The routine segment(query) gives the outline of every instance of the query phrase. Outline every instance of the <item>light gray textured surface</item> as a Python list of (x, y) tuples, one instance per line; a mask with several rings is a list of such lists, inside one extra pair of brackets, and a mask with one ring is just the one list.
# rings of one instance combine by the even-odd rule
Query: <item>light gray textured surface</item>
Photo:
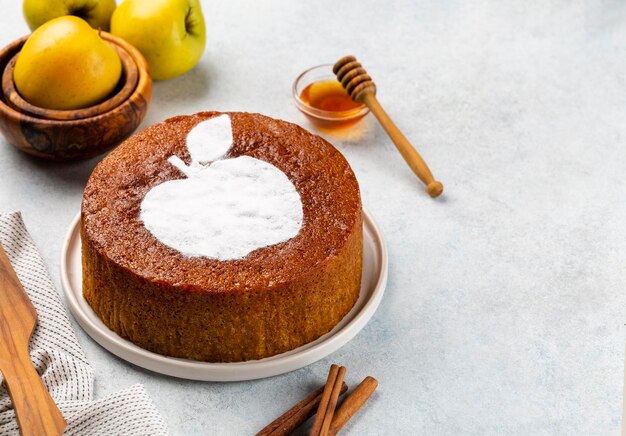
[[(347, 434), (618, 434), (620, 425), (623, 378), (626, 241), (626, 3), (618, 0), (575, 1), (352, 1), (320, 0), (312, 2), (205, 1), (208, 47), (199, 67), (181, 78), (155, 84), (153, 103), (143, 126), (174, 116), (207, 109), (255, 111), (310, 127), (292, 104), (290, 89), (294, 77), (305, 68), (354, 52), (378, 84), (380, 101), (422, 153), (447, 189), (440, 201), (429, 200), (383, 132), (369, 117), (346, 138), (328, 137), (347, 156), (360, 181), (364, 202), (378, 221), (388, 241), (390, 256), (389, 286), (382, 304), (370, 323), (353, 341), (325, 360), (289, 374), (260, 381), (226, 384), (183, 381), (149, 373), (115, 358), (79, 330), (79, 337), (96, 371), (96, 396), (101, 396), (137, 382), (144, 383), (173, 434), (249, 434), (269, 422), (324, 379), (331, 361), (348, 366), (347, 381), (352, 386), (369, 373), (380, 380), (380, 389), (349, 426)], [(6, 211), (20, 209), (58, 284), (61, 242), (78, 206), (87, 177), (98, 160), (69, 164), (43, 162), (19, 153), (0, 138), (0, 209)], [(17, 1), (5, 1), (0, 16), (0, 41), (3, 45), (28, 32)]]

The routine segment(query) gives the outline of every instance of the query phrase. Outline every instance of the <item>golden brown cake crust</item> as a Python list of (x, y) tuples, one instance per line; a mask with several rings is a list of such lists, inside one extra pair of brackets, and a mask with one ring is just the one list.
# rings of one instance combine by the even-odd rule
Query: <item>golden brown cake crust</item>
[(303, 226), (297, 236), (283, 243), (255, 250), (243, 259), (226, 261), (186, 256), (158, 241), (143, 225), (139, 217), (141, 201), (151, 188), (166, 181), (185, 177), (166, 160), (175, 154), (187, 163), (191, 161), (184, 142), (187, 134), (198, 122), (221, 114), (216, 112), (205, 112), (189, 116), (179, 116), (148, 128), (125, 141), (96, 167), (86, 187), (82, 207), (81, 233), (83, 242), (83, 292), (88, 302), (109, 328), (145, 348), (162, 354), (208, 361), (236, 361), (262, 358), (286, 351), (311, 341), (332, 329), (351, 308), (358, 297), (361, 276), (362, 228), (359, 189), (354, 174), (343, 156), (329, 143), (293, 124), (256, 114), (232, 113), (233, 145), (227, 157), (247, 155), (269, 162), (284, 172), (300, 193), (304, 214)]

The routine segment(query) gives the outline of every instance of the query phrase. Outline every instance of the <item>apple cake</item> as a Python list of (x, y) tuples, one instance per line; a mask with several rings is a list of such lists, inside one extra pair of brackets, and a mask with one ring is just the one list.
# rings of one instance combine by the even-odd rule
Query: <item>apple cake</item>
[(205, 112), (189, 116), (178, 116), (152, 126), (126, 140), (97, 165), (86, 186), (81, 211), (83, 295), (94, 311), (111, 330), (143, 348), (164, 355), (210, 362), (232, 362), (259, 359), (282, 353), (317, 339), (338, 324), (359, 298), (362, 263), (362, 224), (360, 195), (356, 177), (344, 157), (329, 142), (291, 123), (256, 114)]

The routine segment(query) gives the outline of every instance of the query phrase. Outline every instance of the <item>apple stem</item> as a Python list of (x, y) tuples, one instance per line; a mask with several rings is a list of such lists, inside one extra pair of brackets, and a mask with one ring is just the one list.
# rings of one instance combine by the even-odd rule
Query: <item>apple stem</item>
[(188, 177), (190, 177), (192, 171), (189, 170), (191, 170), (191, 166), (187, 166), (178, 156), (174, 155), (168, 158), (168, 162), (179, 170)]

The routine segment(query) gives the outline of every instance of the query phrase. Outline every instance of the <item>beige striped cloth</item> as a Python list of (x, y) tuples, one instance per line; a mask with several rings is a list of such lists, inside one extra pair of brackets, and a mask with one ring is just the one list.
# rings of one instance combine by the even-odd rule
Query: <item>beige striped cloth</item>
[[(46, 266), (26, 229), (19, 213), (0, 214), (0, 241), (23, 286), (29, 295), (38, 313), (38, 324), (30, 343), (30, 355), (33, 363), (67, 422), (66, 435), (168, 435), (167, 430), (163, 420), (141, 385), (134, 385), (115, 394), (94, 401), (93, 394), (94, 374), (72, 328), (65, 309), (48, 273)], [(3, 382), (0, 388), (0, 435), (20, 435), (10, 398)]]

